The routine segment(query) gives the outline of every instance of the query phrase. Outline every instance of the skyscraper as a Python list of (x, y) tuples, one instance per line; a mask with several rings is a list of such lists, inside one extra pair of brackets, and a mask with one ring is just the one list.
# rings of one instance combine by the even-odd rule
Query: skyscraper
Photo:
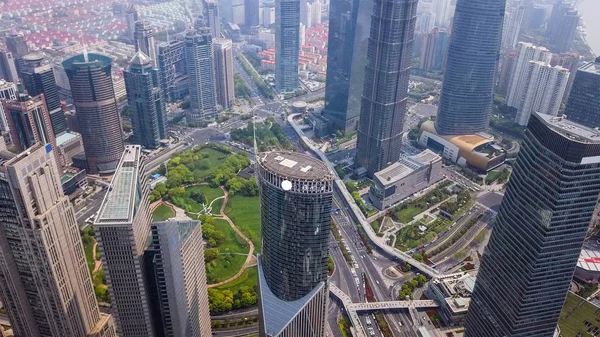
[(214, 121), (217, 117), (216, 104), (216, 94), (214, 65), (213, 44), (209, 28), (203, 28), (199, 31), (193, 30), (188, 31), (185, 37), (185, 50), (189, 83), (189, 92), (191, 109), (186, 114), (187, 122), (195, 122), (193, 123)]
[(215, 71), (216, 79), (216, 84), (217, 102), (225, 109), (231, 108), (235, 98), (234, 78), (233, 67), (232, 40), (227, 39), (214, 39), (214, 46)]
[(0, 252), (0, 296), (15, 336), (32, 337), (44, 336), (49, 337), (117, 337), (111, 316), (100, 313), (94, 292), (74, 211), (68, 198), (63, 193), (58, 169), (54, 158), (52, 145), (37, 144), (16, 156), (0, 151)]
[(137, 10), (133, 4), (129, 4), (127, 10), (126, 15), (127, 33), (127, 37), (129, 41), (134, 42), (135, 40), (135, 24), (138, 20), (138, 14)]
[(15, 29), (11, 29), (11, 31), (7, 34), (5, 42), (7, 50), (11, 52), (15, 62), (17, 73), (20, 74), (22, 63), (22, 58), (29, 53), (27, 44), (23, 34), (17, 33)]
[(425, 11), (419, 14), (418, 13), (415, 31), (415, 34), (426, 34), (430, 32), (435, 26), (435, 13), (434, 13), (430, 11)]
[(111, 76), (111, 67), (112, 61), (109, 57), (98, 54), (88, 53), (74, 56), (64, 61), (63, 66), (68, 76), (80, 131), (83, 140), (89, 174), (102, 174), (111, 173), (115, 170), (124, 148), (123, 143), (122, 128)]
[(211, 336), (211, 327), (205, 266), (204, 259), (204, 252), (201, 226), (199, 221), (171, 219), (165, 222), (156, 222), (152, 224), (152, 241), (145, 254), (148, 266), (153, 277), (148, 281), (154, 283), (154, 293), (151, 297), (157, 299), (156, 308), (160, 313), (164, 336), (195, 336), (200, 337)]
[(204, 16), (207, 25), (210, 29), (212, 37), (216, 39), (216, 38), (220, 38), (221, 34), (221, 18), (219, 12), (219, 8), (214, 0), (204, 0)]
[(597, 94), (600, 92), (600, 58), (596, 58), (595, 62), (590, 62), (581, 67), (577, 71), (566, 107), (565, 112), (569, 119), (576, 122), (591, 128), (595, 128), (600, 127), (600, 95)]
[(419, 68), (426, 71), (431, 71), (433, 67), (439, 29), (438, 27), (434, 27), (432, 30), (425, 35), (423, 47), (420, 59), (420, 63)]
[(275, 59), (276, 64), (275, 71), (275, 79), (277, 90), (281, 92), (294, 92), (299, 86), (298, 68), (299, 58), (299, 47), (300, 4), (301, 0), (275, 0), (275, 50), (276, 54)]
[(17, 71), (16, 64), (13, 54), (9, 51), (4, 50), (0, 50), (0, 68), (1, 74), (3, 79), (10, 82), (17, 83), (19, 78)]
[(434, 51), (433, 64), (431, 70), (437, 73), (443, 73), (445, 70), (448, 48), (448, 44), (449, 38), (447, 29), (438, 29), (437, 36), (435, 44)]
[(23, 65), (21, 71), (22, 82), (29, 95), (36, 96), (43, 93), (47, 108), (51, 119), (55, 136), (67, 130), (66, 121), (58, 93), (58, 89), (53, 70), (50, 64), (42, 64), (45, 55), (39, 53), (25, 55), (23, 58)]
[(260, 325), (260, 335), (272, 337), (280, 336), (293, 337), (324, 337), (327, 295), (327, 264), (330, 226), (331, 222), (330, 215), (333, 193), (333, 176), (326, 165), (320, 161), (307, 155), (291, 152), (270, 152), (261, 154), (257, 157), (257, 171), (260, 195), (261, 231), (261, 241), (262, 253), (258, 256), (260, 298), (259, 303)]
[(245, 20), (245, 25), (249, 27), (254, 27), (259, 25), (259, 0), (244, 0)]
[[(11, 82), (7, 82), (3, 80), (0, 80), (0, 100), (4, 99), (7, 100), (17, 100), (17, 89), (15, 84)], [(0, 135), (9, 132), (8, 122), (6, 117), (6, 113), (1, 103), (0, 106)]]
[(574, 9), (570, 3), (563, 0), (557, 0), (553, 7), (551, 15), (547, 25), (546, 36), (547, 36), (550, 50), (555, 53), (560, 53), (569, 52), (577, 30), (577, 26), (579, 22), (580, 18), (576, 9)]
[(187, 64), (185, 50), (185, 42), (183, 41), (172, 40), (172, 41), (162, 43), (158, 45), (158, 65), (161, 87), (165, 96), (165, 101), (171, 101), (184, 98), (189, 92), (189, 88), (186, 68)]
[(457, 0), (446, 65), (436, 121), (436, 131), (441, 135), (456, 135), (473, 134), (485, 130), (488, 126), (493, 103), (493, 93), (501, 40), (505, 7), (505, 0)]
[(120, 337), (151, 337), (155, 336), (152, 324), (144, 264), (144, 251), (147, 247), (151, 229), (151, 214), (149, 204), (149, 189), (142, 155), (141, 146), (126, 146), (101, 207), (94, 223), (94, 228), (101, 256), (110, 294), (112, 311)]
[(546, 48), (536, 46), (530, 43), (520, 42), (517, 46), (517, 56), (512, 74), (510, 76), (510, 80), (506, 97), (506, 103), (507, 105), (518, 109), (523, 106), (528, 86), (528, 80), (531, 75), (530, 70), (531, 70), (530, 63), (532, 61), (540, 61), (546, 63), (550, 62), (552, 55)]
[(504, 20), (503, 34), (502, 39), (502, 48), (506, 49), (509, 48), (515, 48), (518, 41), (520, 32), (525, 10), (525, 6), (524, 6), (517, 3), (507, 7)]
[(408, 97), (408, 85), (412, 56), (412, 51), (417, 4), (417, 0), (394, 0), (389, 2), (375, 1), (371, 21), (371, 32), (368, 48), (364, 53), (368, 54), (365, 72), (365, 76), (358, 133), (356, 166), (366, 169), (369, 177), (400, 159), (400, 151), (404, 119)]
[(465, 326), (467, 337), (493, 336), (553, 336), (574, 271), (600, 192), (600, 160), (600, 133), (560, 117), (534, 113), (530, 120), (501, 206), (488, 244), (484, 252), (467, 316)]
[(354, 1), (350, 0), (331, 0), (330, 8), (328, 45), (327, 74), (325, 92), (325, 106), (323, 114), (333, 122), (334, 131), (352, 132), (357, 128), (359, 118), (367, 55), (364, 51), (368, 48), (373, 0)]
[(153, 34), (153, 30), (151, 22), (147, 20), (140, 20), (135, 23), (135, 29), (134, 36), (136, 51), (141, 51), (151, 59), (153, 67), (157, 67), (157, 56), (155, 48), (155, 44)]
[(159, 85), (158, 71), (153, 67), (152, 60), (146, 55), (142, 51), (138, 51), (130, 61), (129, 69), (124, 72), (124, 76), (129, 107), (132, 111), (131, 118), (133, 135), (131, 141), (136, 144), (139, 144), (147, 148), (158, 148), (160, 145), (160, 140), (168, 138), (166, 127), (166, 103), (165, 105), (163, 94)]
[(522, 105), (518, 107), (518, 111), (515, 120), (520, 125), (527, 125), (530, 117), (533, 112), (539, 112), (554, 116), (558, 114), (570, 74), (568, 70), (559, 66), (552, 67), (547, 63), (539, 61), (530, 61), (528, 70), (527, 71), (528, 75), (525, 80), (527, 85), (525, 97)]

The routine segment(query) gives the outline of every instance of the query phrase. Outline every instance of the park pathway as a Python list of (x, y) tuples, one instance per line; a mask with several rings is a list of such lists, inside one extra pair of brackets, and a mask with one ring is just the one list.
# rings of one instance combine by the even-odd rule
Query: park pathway
[(208, 285), (208, 288), (212, 288), (220, 286), (231, 282), (241, 276), (244, 271), (249, 267), (256, 265), (257, 263), (256, 259), (253, 254), (255, 249), (253, 242), (246, 237), (235, 225), (231, 220), (225, 213), (225, 208), (228, 202), (229, 197), (228, 193), (223, 186), (220, 186), (224, 193), (224, 197), (225, 199), (221, 207), (219, 216), (215, 216), (215, 219), (221, 219), (226, 220), (235, 232), (243, 239), (248, 243), (250, 248), (247, 257), (246, 261), (242, 267), (235, 275), (228, 279), (220, 282)]
[(94, 259), (95, 263), (94, 271), (93, 271), (92, 275), (98, 271), (99, 271), (102, 266), (102, 260), (98, 260), (96, 259), (97, 253), (97, 247), (98, 245), (96, 241), (95, 241), (93, 246), (92, 255)]

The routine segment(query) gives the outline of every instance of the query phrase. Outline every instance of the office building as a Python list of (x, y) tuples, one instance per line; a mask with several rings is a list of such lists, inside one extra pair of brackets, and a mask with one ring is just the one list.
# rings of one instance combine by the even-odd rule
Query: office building
[[(15, 84), (11, 82), (7, 82), (3, 80), (0, 80), (0, 100), (4, 99), (5, 100), (17, 100), (17, 88)], [(9, 132), (8, 122), (6, 118), (6, 114), (3, 108), (2, 104), (0, 104), (0, 134)]]
[(276, 8), (265, 5), (262, 9), (263, 12), (262, 17), (262, 25), (267, 28), (268, 28), (275, 23), (275, 9)]
[(214, 51), (215, 69), (216, 85), (217, 103), (225, 109), (231, 108), (235, 99), (235, 94), (234, 77), (233, 64), (232, 41), (227, 39), (214, 39)]
[(185, 50), (185, 41), (172, 40), (172, 41), (162, 43), (158, 45), (158, 64), (160, 83), (166, 101), (172, 101), (182, 99), (189, 94), (189, 88), (187, 72), (187, 64)]
[(570, 73), (567, 69), (557, 65), (553, 67), (546, 63), (538, 61), (530, 61), (526, 79), (526, 93), (522, 105), (517, 108), (517, 115), (514, 121), (520, 125), (527, 125), (529, 118), (533, 112), (537, 112), (555, 116), (557, 115), (561, 105), (563, 96), (567, 85)]
[[(502, 34), (505, 0), (457, 0), (456, 9), (450, 39), (443, 84), (439, 102), (436, 123), (437, 132), (441, 135), (455, 135), (474, 134), (485, 130), (488, 126), (493, 104), (493, 93)], [(479, 26), (481, 29), (472, 29)]]
[(439, 31), (439, 27), (435, 27), (425, 35), (424, 40), (420, 61), (419, 68), (428, 72), (432, 71), (434, 63), (434, 59), (436, 54), (436, 48)]
[(216, 91), (213, 46), (212, 39), (209, 28), (203, 28), (199, 31), (191, 30), (186, 33), (185, 40), (185, 52), (186, 56), (189, 86), (190, 109), (186, 114), (187, 123), (211, 122), (215, 120), (217, 116), (216, 105)]
[(50, 64), (43, 64), (44, 55), (39, 53), (25, 55), (23, 58), (23, 63), (21, 71), (21, 76), (22, 82), (28, 94), (32, 96), (43, 94), (45, 99), (47, 108), (50, 114), (54, 134), (57, 135), (67, 130), (66, 122), (58, 92), (58, 86), (57, 86), (53, 70)]
[(129, 69), (124, 72), (125, 83), (127, 94), (128, 104), (131, 110), (131, 119), (133, 135), (130, 140), (132, 143), (141, 145), (146, 148), (157, 149), (161, 144), (160, 140), (168, 138), (166, 120), (166, 107), (161, 89), (159, 85), (158, 71), (153, 67), (151, 59), (141, 51), (138, 51), (130, 61)]
[[(74, 210), (68, 198), (63, 193), (60, 180), (60, 173), (55, 162), (53, 146), (36, 143), (25, 152), (15, 155), (0, 150), (0, 228), (0, 294), (3, 306), (15, 336), (30, 337), (46, 336), (51, 337), (117, 337), (111, 316), (99, 312)], [(4, 143), (0, 136), (0, 144)]]
[(108, 174), (114, 172), (123, 151), (123, 139), (122, 128), (111, 76), (111, 67), (112, 61), (109, 57), (98, 54), (88, 53), (73, 56), (62, 63), (69, 79), (80, 133), (82, 135), (87, 163), (87, 171), (91, 174)]
[(156, 222), (151, 225), (152, 241), (145, 254), (148, 271), (149, 282), (155, 284), (151, 287), (151, 296), (155, 301), (157, 310), (160, 314), (163, 336), (186, 336), (203, 337), (212, 335), (204, 257), (204, 252), (201, 226), (198, 221), (177, 219), (172, 219), (165, 222)]
[(13, 55), (16, 67), (17, 73), (20, 74), (22, 63), (22, 58), (29, 53), (27, 44), (23, 34), (17, 33), (15, 29), (11, 29), (11, 30), (6, 36), (5, 42), (7, 50)]
[[(300, 6), (301, 0), (275, 0), (275, 50), (276, 54), (275, 59), (276, 64), (275, 69), (275, 81), (277, 90), (282, 93), (289, 92), (294, 92), (299, 86), (298, 68), (299, 60), (299, 36), (300, 14)], [(305, 24), (306, 28), (310, 26)]]
[(320, 1), (318, 0), (314, 0), (311, 4), (310, 2), (311, 10), (310, 12), (311, 16), (311, 26), (307, 26), (307, 29), (310, 28), (314, 27), (320, 24), (322, 21), (321, 14), (322, 16), (322, 5)]
[(356, 2), (349, 0), (332, 0), (330, 6), (327, 70), (325, 93), (325, 106), (322, 114), (332, 121), (333, 131), (351, 132), (356, 130), (358, 126), (367, 55), (364, 51), (368, 48), (373, 0), (363, 0)]
[(136, 23), (139, 19), (137, 10), (133, 4), (129, 4), (126, 13), (127, 34), (127, 38), (130, 42), (134, 43), (135, 41), (135, 25)]
[(245, 20), (245, 25), (249, 27), (254, 27), (259, 25), (260, 24), (259, 19), (259, 0), (244, 0)]
[(147, 247), (151, 229), (151, 213), (149, 205), (149, 191), (141, 147), (136, 146), (126, 146), (121, 159), (111, 181), (111, 186), (106, 194), (94, 223), (94, 228), (110, 294), (111, 308), (120, 337), (155, 337), (153, 328), (149, 303), (144, 260), (144, 251)]
[(408, 85), (411, 65), (414, 30), (416, 18), (417, 0), (395, 0), (390, 3), (374, 3), (371, 28), (371, 35), (367, 51), (363, 51), (368, 55), (366, 67), (357, 142), (356, 166), (366, 170), (367, 176), (373, 177), (374, 173), (381, 170), (399, 160), (404, 120), (408, 98)]
[(560, 53), (569, 52), (577, 30), (577, 28), (580, 18), (576, 9), (574, 9), (570, 3), (563, 0), (557, 0), (552, 9), (552, 12), (547, 24), (546, 35), (548, 39), (549, 49), (554, 53)]
[(505, 49), (515, 48), (518, 41), (523, 19), (525, 11), (525, 6), (521, 5), (517, 3), (507, 6), (505, 14), (504, 21), (502, 40), (502, 48)]
[(520, 42), (517, 46), (517, 57), (515, 61), (510, 80), (506, 97), (506, 105), (519, 109), (523, 104), (527, 93), (528, 83), (528, 78), (531, 76), (530, 69), (531, 71), (530, 62), (534, 61), (538, 61), (546, 63), (550, 62), (552, 55), (550, 51), (543, 47), (536, 46), (530, 43)]
[(531, 117), (505, 194), (488, 244), (484, 252), (466, 320), (466, 337), (495, 336), (553, 336), (575, 269), (600, 193), (600, 181), (597, 177), (600, 173), (600, 133), (561, 117), (534, 113)]
[(565, 112), (569, 119), (576, 122), (591, 128), (596, 128), (600, 127), (600, 95), (597, 94), (600, 92), (600, 58), (596, 58), (595, 62), (590, 62), (584, 65), (577, 70), (573, 84), (566, 107)]
[[(2, 101), (2, 105), (6, 116), (11, 142), (15, 149), (19, 153), (24, 151), (38, 143), (44, 145), (49, 144), (56, 149), (56, 141), (51, 122), (51, 118), (47, 109), (43, 94), (32, 97), (24, 93), (19, 93), (16, 100), (8, 101)], [(62, 173), (63, 166), (56, 150), (52, 152), (57, 157), (55, 162), (59, 173)]]
[(451, 0), (432, 0), (432, 8), (435, 14), (435, 26), (442, 28), (448, 28), (450, 24), (450, 20), (453, 14), (452, 11)]
[(501, 95), (506, 96), (509, 90), (509, 86), (515, 69), (518, 57), (517, 51), (514, 49), (509, 49), (504, 55), (501, 61), (501, 64), (499, 68), (499, 76), (497, 85), (496, 89), (496, 93)]
[(257, 172), (260, 195), (261, 233), (261, 253), (258, 257), (260, 297), (259, 302), (260, 336), (320, 337), (325, 335), (328, 272), (327, 267), (330, 224), (331, 226), (330, 212), (332, 204), (334, 177), (324, 163), (308, 155), (292, 152), (271, 152), (260, 154), (257, 159)]
[(70, 131), (71, 132), (65, 132), (60, 135), (56, 137), (56, 151), (59, 155), (61, 161), (60, 163), (63, 167), (67, 167), (73, 165), (73, 157), (84, 153), (83, 143), (81, 135), (78, 133)]
[(449, 40), (448, 31), (445, 29), (439, 29), (437, 32), (436, 40), (434, 49), (433, 64), (431, 68), (431, 72), (442, 73), (445, 71), (446, 59), (447, 59), (448, 45)]
[(309, 0), (300, 0), (300, 23), (305, 25), (306, 27), (310, 27), (312, 24), (311, 19), (312, 21), (312, 15), (311, 13), (312, 9), (311, 4), (307, 1)]
[(231, 8), (232, 18), (231, 22), (241, 26), (245, 26), (245, 0), (228, 0), (231, 1)]
[(432, 30), (435, 26), (435, 13), (434, 13), (430, 11), (425, 11), (419, 14), (418, 14), (416, 23), (415, 34), (426, 34), (432, 31)]
[(221, 19), (219, 11), (219, 8), (214, 0), (204, 0), (204, 16), (206, 23), (206, 25), (210, 28), (211, 34), (214, 38), (220, 38), (221, 34)]
[(9, 51), (4, 50), (0, 50), (0, 71), (3, 79), (10, 82), (16, 83), (20, 80), (17, 72), (16, 63), (13, 54)]
[(151, 22), (147, 20), (140, 20), (135, 23), (135, 29), (134, 36), (136, 51), (141, 51), (151, 59), (152, 65), (155, 69), (157, 66), (157, 57), (154, 38), (153, 28)]

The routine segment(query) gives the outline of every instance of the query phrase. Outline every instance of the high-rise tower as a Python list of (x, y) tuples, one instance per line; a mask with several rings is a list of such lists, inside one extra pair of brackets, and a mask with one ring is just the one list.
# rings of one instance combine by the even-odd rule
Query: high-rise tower
[(185, 40), (185, 50), (189, 83), (190, 109), (186, 114), (187, 122), (208, 122), (213, 121), (217, 118), (216, 103), (216, 93), (214, 64), (213, 43), (209, 28), (204, 27), (197, 31), (192, 29), (186, 33)]
[(138, 14), (137, 10), (133, 4), (129, 4), (126, 13), (127, 35), (128, 40), (132, 42), (132, 44), (135, 40), (135, 24), (138, 20)]
[(173, 40), (168, 42), (164, 42), (158, 45), (158, 65), (160, 80), (160, 84), (166, 101), (171, 101), (181, 99), (188, 94), (189, 90), (187, 81), (188, 81), (186, 68), (187, 66), (185, 50), (185, 42)]
[(327, 265), (330, 224), (330, 211), (332, 203), (334, 179), (327, 166), (322, 162), (307, 155), (290, 152), (270, 152), (261, 154), (257, 157), (257, 171), (260, 195), (261, 231), (262, 252), (259, 256), (259, 278), (260, 296), (259, 307), (261, 336), (312, 337), (324, 337), (327, 295)]
[(109, 57), (98, 54), (87, 53), (74, 56), (64, 61), (63, 66), (69, 79), (73, 99), (76, 110), (79, 129), (83, 140), (89, 173), (94, 174), (113, 173), (124, 150), (121, 121), (117, 107), (111, 75), (111, 67), (112, 61)]
[(301, 0), (275, 0), (275, 49), (276, 55), (275, 60), (276, 64), (275, 71), (275, 80), (278, 91), (283, 92), (294, 92), (299, 86), (298, 66), (299, 58), (299, 49), (300, 5)]
[(153, 67), (157, 67), (157, 56), (155, 46), (153, 28), (151, 22), (147, 20), (140, 20), (135, 23), (135, 29), (134, 36), (136, 51), (141, 51), (151, 59)]
[(245, 25), (249, 27), (254, 27), (259, 25), (259, 0), (244, 0), (245, 20)]
[(440, 98), (436, 123), (436, 130), (441, 135), (459, 135), (472, 134), (483, 131), (488, 127), (493, 103), (493, 94), (501, 41), (505, 8), (505, 0), (457, 0), (450, 41), (442, 90)]
[(551, 62), (552, 54), (549, 50), (544, 47), (536, 46), (530, 43), (522, 42), (518, 43), (516, 51), (517, 55), (510, 78), (506, 100), (507, 105), (518, 109), (522, 105), (525, 99), (528, 83), (527, 79), (529, 75), (528, 70), (530, 61), (541, 61), (545, 63)]
[(65, 336), (82, 337), (117, 337), (111, 315), (100, 313), (94, 292), (74, 211), (68, 197), (63, 194), (59, 173), (53, 154), (53, 146), (38, 143), (16, 156), (0, 151), (0, 239), (0, 296), (15, 336), (30, 337), (61, 337)]
[(141, 146), (126, 146), (111, 182), (111, 186), (106, 194), (94, 223), (94, 228), (96, 235), (110, 294), (112, 311), (120, 337), (155, 337), (151, 316), (144, 264), (144, 251), (147, 247), (151, 228), (151, 213), (149, 205), (149, 189), (141, 150)]
[(66, 121), (58, 93), (58, 88), (52, 68), (50, 64), (43, 64), (44, 55), (40, 53), (30, 54), (23, 57), (23, 65), (21, 71), (22, 82), (29, 95), (36, 96), (43, 93), (46, 104), (52, 123), (53, 130), (55, 135), (63, 132), (67, 130)]
[(593, 62), (590, 62), (584, 65), (577, 70), (566, 107), (565, 112), (569, 119), (576, 122), (591, 128), (596, 128), (600, 127), (600, 95), (598, 94), (600, 91), (600, 57)]
[(364, 84), (358, 133), (356, 166), (366, 168), (368, 177), (397, 161), (400, 157), (400, 151), (404, 119), (408, 97), (408, 84), (409, 80), (417, 5), (417, 0), (397, 0), (389, 1), (375, 0), (373, 9), (371, 23), (371, 32), (367, 53)]
[(10, 82), (17, 83), (19, 78), (17, 71), (16, 64), (13, 54), (9, 51), (4, 50), (0, 50), (0, 72), (3, 79)]
[(210, 29), (212, 37), (216, 39), (221, 37), (221, 17), (219, 12), (219, 8), (215, 0), (204, 0), (204, 17), (207, 25)]
[(215, 71), (216, 79), (216, 84), (217, 102), (225, 109), (231, 108), (234, 102), (235, 96), (233, 65), (232, 40), (227, 39), (214, 39), (214, 46)]
[(6, 46), (9, 52), (11, 52), (14, 58), (17, 71), (20, 74), (22, 63), (22, 58), (29, 53), (27, 44), (23, 34), (17, 32), (13, 28), (7, 35), (5, 40)]
[(166, 107), (163, 94), (159, 85), (158, 70), (153, 67), (151, 59), (141, 51), (138, 51), (130, 61), (129, 69), (124, 72), (124, 77), (129, 107), (132, 111), (131, 116), (133, 136), (132, 142), (143, 146), (147, 148), (158, 148), (160, 145), (160, 139), (167, 139), (166, 124)]
[(574, 9), (571, 3), (564, 0), (557, 0), (553, 7), (550, 19), (548, 21), (546, 33), (548, 40), (550, 50), (555, 53), (560, 53), (569, 52), (577, 30), (577, 26), (579, 22), (580, 18), (576, 9)]
[(466, 337), (494, 336), (553, 336), (561, 311), (600, 192), (600, 133), (560, 117), (534, 113), (531, 118), (498, 214), (490, 240), (484, 252), (466, 320)]
[(331, 0), (330, 7), (328, 45), (327, 74), (325, 92), (325, 107), (323, 112), (333, 123), (333, 127), (335, 131), (351, 132), (356, 130), (360, 114), (361, 100), (365, 75), (365, 66), (368, 54), (364, 52), (368, 48), (373, 0), (354, 1), (350, 0)]

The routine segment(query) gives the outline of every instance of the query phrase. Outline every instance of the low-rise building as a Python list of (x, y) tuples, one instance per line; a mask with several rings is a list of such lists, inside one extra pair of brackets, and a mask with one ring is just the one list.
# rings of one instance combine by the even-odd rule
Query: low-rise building
[(450, 274), (443, 277), (437, 278), (431, 281), (425, 293), (440, 305), (439, 313), (446, 324), (450, 326), (461, 326), (468, 310), (470, 304), (471, 296), (475, 285), (476, 279), (473, 272), (465, 272), (461, 273)]
[(580, 256), (578, 260), (577, 265), (575, 272), (575, 278), (587, 283), (600, 283), (600, 245), (596, 244), (592, 244), (586, 243), (583, 247)]
[(374, 206), (380, 210), (387, 208), (396, 203), (438, 182), (444, 178), (442, 171), (442, 158), (431, 150), (426, 150), (414, 156), (404, 156), (396, 163), (374, 174), (373, 183), (369, 192), (369, 198)]
[(481, 133), (470, 135), (459, 135), (455, 136), (451, 135), (445, 136), (438, 135), (432, 120), (422, 123), (421, 132), (419, 139), (419, 143), (440, 154), (445, 158), (462, 166), (470, 166), (481, 172), (487, 172), (501, 165), (506, 160), (506, 151), (494, 143), (494, 137), (487, 134)]
[(71, 166), (73, 163), (73, 157), (78, 154), (84, 153), (82, 138), (80, 134), (75, 132), (64, 132), (56, 137), (57, 152), (62, 161), (62, 165), (65, 167)]

